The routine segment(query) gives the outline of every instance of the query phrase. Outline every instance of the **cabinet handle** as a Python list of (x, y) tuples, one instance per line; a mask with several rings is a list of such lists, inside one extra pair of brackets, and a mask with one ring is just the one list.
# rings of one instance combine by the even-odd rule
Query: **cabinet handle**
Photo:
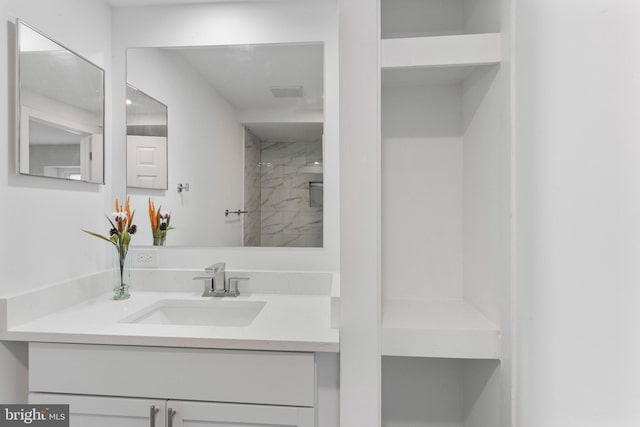
[(168, 427), (173, 427), (173, 417), (176, 413), (176, 411), (171, 408), (168, 408), (167, 411), (167, 417)]
[(150, 427), (155, 427), (156, 425), (156, 414), (159, 410), (155, 405), (151, 405), (150, 410)]

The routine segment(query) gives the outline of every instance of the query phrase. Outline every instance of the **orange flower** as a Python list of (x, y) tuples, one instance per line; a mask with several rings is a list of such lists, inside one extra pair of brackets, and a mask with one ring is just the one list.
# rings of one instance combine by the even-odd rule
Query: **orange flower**
[(131, 211), (130, 204), (130, 196), (128, 196), (125, 203), (124, 208), (117, 198), (115, 200), (115, 207), (116, 213), (124, 213), (126, 216), (126, 218), (117, 222), (118, 230), (121, 234), (124, 231), (129, 229), (133, 224), (133, 216), (134, 212)]
[(127, 217), (127, 228), (131, 227), (132, 223), (133, 215), (130, 208), (130, 196), (128, 196), (126, 200), (125, 209), (125, 210)]
[(111, 215), (107, 215), (106, 217), (111, 227), (108, 237), (86, 230), (81, 230), (87, 233), (113, 244), (118, 248), (122, 260), (126, 255), (126, 251), (130, 242), (132, 235), (136, 233), (137, 229), (136, 225), (132, 223), (135, 211), (131, 211), (130, 202), (130, 198), (127, 196), (126, 204), (124, 208), (117, 198), (115, 201), (115, 211)]
[(157, 229), (158, 223), (156, 214), (156, 210), (154, 204), (149, 197), (148, 202), (148, 208), (152, 231), (154, 231)]
[[(116, 226), (118, 230), (119, 234), (123, 232), (126, 226), (126, 221), (122, 220), (119, 215), (117, 215), (116, 216)], [(122, 211), (122, 206), (119, 202), (117, 198), (115, 200), (115, 212), (116, 214), (120, 214)]]

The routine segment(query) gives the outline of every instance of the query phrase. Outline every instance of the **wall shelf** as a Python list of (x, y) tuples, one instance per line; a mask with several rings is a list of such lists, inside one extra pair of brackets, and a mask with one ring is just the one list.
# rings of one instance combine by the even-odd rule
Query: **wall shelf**
[(383, 301), (382, 328), (382, 354), (386, 356), (400, 356), (467, 359), (500, 359), (500, 333), (498, 327), (472, 306), (463, 300), (434, 301), (424, 300), (392, 299)]
[[(382, 426), (435, 427), (445, 425), (470, 427), (503, 426), (508, 409), (503, 399), (511, 377), (503, 374), (502, 363), (509, 360), (509, 324), (504, 315), (509, 297), (509, 201), (511, 184), (509, 178), (509, 143), (504, 111), (508, 106), (509, 72), (502, 65), (502, 41), (508, 38), (508, 22), (502, 21), (508, 0), (380, 0), (380, 121), (381, 137), (380, 166), (381, 282)], [(396, 207), (411, 206), (402, 211)]]
[(470, 34), (443, 36), (387, 39), (381, 40), (381, 68), (386, 69), (419, 67), (432, 67), (466, 65), (498, 64), (501, 59), (501, 33), (487, 33), (485, 34)]

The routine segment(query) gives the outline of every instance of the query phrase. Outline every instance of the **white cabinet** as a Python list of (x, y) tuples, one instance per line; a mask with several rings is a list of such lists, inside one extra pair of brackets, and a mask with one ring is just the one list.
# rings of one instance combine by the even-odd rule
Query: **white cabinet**
[[(316, 355), (312, 353), (125, 346), (43, 343), (29, 343), (29, 387), (31, 403), (70, 404), (71, 427), (131, 426), (169, 426), (214, 426), (219, 427), (243, 425), (255, 427), (280, 426), (303, 427), (316, 427), (318, 401), (326, 395), (326, 381), (316, 381), (316, 371), (325, 369), (316, 365)], [(151, 417), (152, 406), (159, 410)]]
[(255, 427), (276, 427), (280, 426), (297, 427), (315, 427), (313, 408), (200, 402), (172, 400), (161, 400), (56, 394), (44, 393), (31, 393), (28, 398), (31, 404), (70, 404), (70, 427), (165, 427), (191, 427), (196, 426), (235, 427), (240, 424)]
[(154, 427), (165, 427), (165, 401), (161, 400), (103, 397), (37, 393), (29, 393), (29, 404), (68, 404), (70, 411), (70, 427)]
[(180, 401), (167, 401), (167, 412), (172, 411), (172, 418), (170, 426), (179, 427), (201, 427), (205, 426), (226, 427), (236, 427), (240, 424), (255, 427), (278, 427), (282, 426), (301, 427), (314, 427), (314, 412), (312, 408), (232, 404)]

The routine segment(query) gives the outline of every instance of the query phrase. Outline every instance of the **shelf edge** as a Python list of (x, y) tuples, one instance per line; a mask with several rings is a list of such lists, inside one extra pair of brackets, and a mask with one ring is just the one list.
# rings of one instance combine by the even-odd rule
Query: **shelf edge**
[(498, 64), (501, 60), (501, 33), (487, 33), (485, 34), (471, 34), (448, 36), (422, 37), (410, 38), (386, 39), (381, 40), (380, 51), (381, 69), (424, 67), (433, 67), (471, 65)]
[(437, 358), (482, 359), (500, 360), (500, 333), (496, 330), (479, 331), (449, 330), (431, 330), (382, 328), (382, 356), (432, 357)]

